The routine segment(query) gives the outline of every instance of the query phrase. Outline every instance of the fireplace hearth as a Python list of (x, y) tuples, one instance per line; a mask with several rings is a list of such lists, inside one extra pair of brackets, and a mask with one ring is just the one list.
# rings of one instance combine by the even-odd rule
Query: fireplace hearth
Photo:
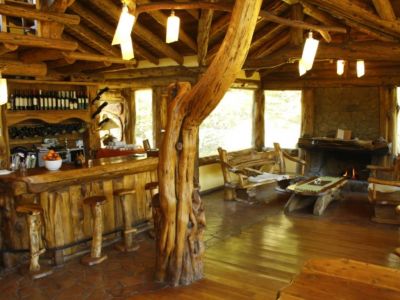
[[(369, 176), (369, 171), (366, 165), (373, 164), (378, 164), (380, 159), (388, 152), (388, 146), (386, 142), (378, 141), (343, 140), (332, 138), (300, 138), (298, 144), (299, 148), (306, 150), (306, 158), (308, 166), (308, 175), (313, 176), (343, 176), (347, 171), (347, 175), (350, 179), (357, 180), (367, 180)], [(353, 169), (355, 174), (353, 179)]]

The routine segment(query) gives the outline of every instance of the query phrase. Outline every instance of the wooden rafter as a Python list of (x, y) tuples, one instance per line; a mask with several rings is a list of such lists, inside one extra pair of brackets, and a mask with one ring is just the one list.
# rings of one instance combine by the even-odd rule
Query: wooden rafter
[(253, 41), (250, 48), (249, 52), (249, 56), (253, 56), (259, 48), (260, 48), (267, 42), (274, 39), (277, 35), (281, 34), (288, 27), (285, 25), (268, 24), (268, 26), (266, 26), (261, 30), (253, 37)]
[(198, 49), (197, 53), (198, 57), (198, 62), (200, 66), (205, 66), (206, 64), (206, 59), (208, 48), (209, 40), (209, 36), (212, 23), (213, 15), (213, 10), (202, 10), (201, 13), (198, 27), (197, 40)]
[(77, 43), (60, 39), (56, 39), (44, 38), (35, 36), (27, 35), (23, 35), (10, 33), (0, 32), (0, 42), (22, 46), (34, 47), (52, 49), (56, 49), (63, 50), (72, 51), (76, 50), (78, 46)]
[(76, 52), (63, 52), (62, 54), (64, 58), (75, 60), (90, 61), (97, 62), (114, 63), (118, 64), (135, 65), (137, 64), (137, 61), (133, 60), (128, 61), (118, 57), (113, 57), (101, 55), (91, 54)]
[(12, 44), (3, 43), (1, 44), (0, 45), (0, 55), (1, 55), (11, 52), (16, 51), (19, 47), (18, 45)]
[(382, 19), (392, 21), (396, 20), (396, 16), (395, 14), (391, 3), (390, 0), (372, 0), (373, 3), (379, 15)]
[[(88, 9), (78, 2), (76, 2), (69, 8), (74, 12), (79, 15), (86, 21), (99, 30), (105, 34), (111, 40), (114, 34), (115, 30), (113, 26), (97, 15), (92, 11)], [(135, 53), (144, 58), (157, 65), (159, 61), (158, 58), (153, 55), (148, 51), (142, 47), (137, 43), (135, 43)]]
[[(303, 44), (304, 37), (302, 28), (298, 28), (292, 27), (290, 30), (290, 43), (293, 45), (299, 45)], [(303, 21), (304, 17), (303, 10), (301, 4), (298, 3), (291, 6), (291, 18), (292, 20)]]
[(8, 75), (31, 76), (42, 76), (46, 75), (47, 71), (47, 67), (46, 64), (42, 63), (38, 63), (30, 64), (15, 60), (10, 60), (0, 59), (0, 69), (2, 69), (2, 74)]
[(255, 58), (259, 58), (267, 56), (271, 54), (285, 46), (288, 45), (291, 40), (290, 34), (286, 33), (288, 32), (283, 32), (269, 42), (265, 44), (260, 48), (256, 51), (253, 54)]

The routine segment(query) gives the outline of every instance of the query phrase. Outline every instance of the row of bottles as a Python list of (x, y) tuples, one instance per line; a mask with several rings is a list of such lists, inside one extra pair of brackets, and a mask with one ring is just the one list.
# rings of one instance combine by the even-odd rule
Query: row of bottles
[(9, 96), (8, 109), (13, 111), (30, 110), (78, 110), (87, 109), (89, 105), (89, 100), (87, 94), (82, 91), (58, 91), (16, 90)]
[(55, 137), (66, 134), (78, 134), (76, 133), (82, 134), (86, 129), (86, 123), (72, 123), (70, 124), (39, 124), (27, 126), (21, 126), (9, 127), (8, 132), (9, 130), (9, 136), (11, 140), (20, 139), (35, 138), (42, 137), (44, 138)]

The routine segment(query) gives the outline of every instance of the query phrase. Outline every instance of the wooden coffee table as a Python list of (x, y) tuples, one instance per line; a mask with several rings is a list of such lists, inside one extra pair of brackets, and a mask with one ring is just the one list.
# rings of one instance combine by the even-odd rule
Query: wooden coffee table
[(338, 177), (322, 176), (320, 177), (312, 177), (289, 186), (287, 189), (292, 192), (292, 194), (284, 208), (285, 213), (289, 213), (295, 210), (303, 208), (314, 204), (313, 214), (318, 216), (322, 215), (329, 204), (335, 200), (343, 200), (341, 189), (346, 183), (347, 179), (343, 177)]

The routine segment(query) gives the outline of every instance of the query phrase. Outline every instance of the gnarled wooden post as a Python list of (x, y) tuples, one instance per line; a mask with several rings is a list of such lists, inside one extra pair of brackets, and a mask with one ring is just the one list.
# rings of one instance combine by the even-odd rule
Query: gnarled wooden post
[(159, 225), (157, 229), (157, 271), (156, 276), (158, 280), (167, 282), (174, 286), (189, 284), (203, 277), (202, 257), (204, 252), (203, 237), (205, 222), (204, 212), (197, 188), (193, 185), (194, 173), (194, 166), (199, 125), (212, 111), (217, 105), (238, 74), (244, 62), (252, 37), (262, 0), (242, 0), (236, 2), (232, 15), (231, 22), (224, 40), (214, 60), (196, 85), (191, 89), (188, 83), (178, 83), (178, 94), (168, 108), (168, 122), (161, 147), (159, 164), (160, 204), (156, 218)]

